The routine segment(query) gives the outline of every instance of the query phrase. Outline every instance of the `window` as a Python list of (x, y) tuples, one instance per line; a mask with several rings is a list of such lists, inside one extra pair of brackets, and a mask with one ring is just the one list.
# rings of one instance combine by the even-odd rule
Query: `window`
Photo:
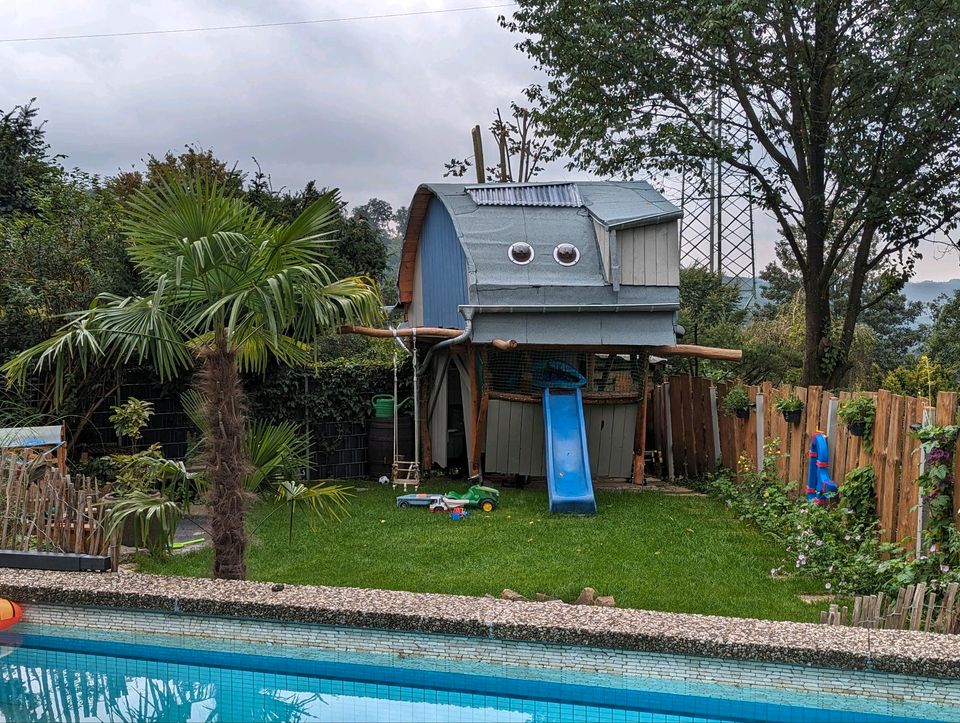
[(579, 249), (575, 245), (568, 243), (560, 243), (554, 250), (554, 258), (560, 265), (567, 266), (571, 266), (577, 263), (580, 257)]
[(534, 252), (532, 247), (526, 242), (516, 242), (510, 246), (508, 253), (510, 260), (519, 265), (525, 265), (531, 262), (534, 257)]

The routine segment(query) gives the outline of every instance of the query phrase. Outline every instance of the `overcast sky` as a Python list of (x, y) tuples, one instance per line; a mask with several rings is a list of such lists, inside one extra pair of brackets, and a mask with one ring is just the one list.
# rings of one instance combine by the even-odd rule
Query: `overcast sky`
[[(255, 156), (276, 186), (299, 187), (309, 180), (341, 188), (345, 199), (355, 205), (373, 196), (406, 205), (420, 181), (441, 180), (444, 160), (471, 155), (469, 129), (476, 123), (487, 126), (497, 105), (505, 110), (536, 77), (529, 60), (513, 48), (517, 38), (498, 27), (497, 16), (508, 8), (308, 25), (132, 37), (0, 43), (0, 110), (36, 97), (54, 151), (69, 156), (65, 164), (103, 175), (136, 165), (146, 156), (197, 144), (250, 170)], [(506, 0), (288, 0), (284, 1), (80, 0), (0, 0), (0, 38), (173, 29), (358, 16), (500, 4)], [(960, 276), (956, 251), (944, 257), (930, 246), (919, 266), (918, 278), (947, 279)], [(770, 261), (774, 225), (762, 217), (757, 224), (757, 268)], [(542, 176), (551, 179), (578, 178), (557, 165)]]

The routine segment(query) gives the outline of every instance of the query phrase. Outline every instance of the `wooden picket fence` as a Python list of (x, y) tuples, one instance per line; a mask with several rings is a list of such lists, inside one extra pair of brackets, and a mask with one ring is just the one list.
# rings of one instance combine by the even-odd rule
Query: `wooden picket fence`
[[(835, 395), (818, 387), (773, 386), (769, 383), (746, 387), (753, 406), (749, 418), (744, 420), (724, 414), (721, 405), (731, 386), (688, 376), (672, 376), (653, 390), (654, 433), (665, 458), (667, 477), (699, 478), (723, 468), (738, 470), (745, 464), (754, 469), (760, 465), (766, 445), (772, 445), (780, 478), (798, 483), (797, 488), (802, 492), (807, 480), (808, 449), (812, 435), (821, 430), (828, 436), (832, 477), (841, 488), (848, 473), (859, 467), (871, 465), (875, 470), (878, 514), (886, 541), (915, 540), (920, 522), (917, 511), (921, 466), (920, 443), (911, 433), (912, 424), (952, 424), (958, 419), (958, 393), (940, 391), (933, 406), (926, 398), (904, 397), (884, 390), (868, 394), (876, 399), (876, 420), (872, 435), (872, 450), (868, 451), (864, 438), (852, 435), (836, 416), (840, 404), (855, 395), (849, 391)], [(776, 400), (795, 395), (805, 403), (799, 424), (789, 424), (774, 407)], [(960, 500), (960, 454), (955, 471), (955, 499)]]
[(960, 583), (949, 583), (940, 595), (927, 589), (925, 582), (900, 589), (895, 597), (882, 594), (855, 597), (851, 611), (847, 606), (831, 605), (828, 611), (821, 611), (820, 623), (830, 625), (846, 625), (865, 628), (909, 630), (950, 634), (960, 633), (960, 612), (958, 608), (958, 594)]
[(108, 536), (105, 523), (106, 511), (102, 504), (102, 491), (96, 480), (62, 474), (58, 467), (49, 465), (36, 467), (15, 456), (0, 457), (0, 550), (63, 552), (96, 555), (106, 555), (115, 542)]

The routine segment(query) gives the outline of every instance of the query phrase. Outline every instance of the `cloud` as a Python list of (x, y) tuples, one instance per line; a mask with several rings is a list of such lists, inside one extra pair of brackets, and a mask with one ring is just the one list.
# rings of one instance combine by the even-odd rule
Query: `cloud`
[[(500, 28), (496, 19), (501, 9), (339, 23), (157, 36), (0, 44), (0, 108), (6, 109), (36, 96), (54, 151), (68, 155), (67, 163), (102, 175), (129, 168), (150, 153), (159, 154), (191, 143), (212, 149), (219, 156), (252, 170), (254, 155), (277, 186), (296, 188), (313, 178), (321, 185), (341, 187), (345, 198), (356, 205), (375, 195), (395, 204), (407, 204), (419, 182), (442, 179), (443, 161), (472, 154), (469, 132), (475, 123), (487, 128), (496, 107), (506, 108), (528, 84), (540, 79), (527, 58), (513, 48), (517, 38)], [(282, 3), (242, 2), (197, 3), (186, 0), (154, 0), (150, 2), (56, 0), (28, 3), (0, 0), (0, 15), (6, 19), (3, 37), (133, 31), (418, 11), (497, 2), (490, 0), (296, 0)], [(761, 214), (757, 214), (757, 269), (771, 259), (775, 225)], [(920, 276), (943, 279), (956, 274), (957, 264), (934, 259), (932, 252), (920, 265)], [(555, 165), (548, 174), (557, 179), (584, 177)]]

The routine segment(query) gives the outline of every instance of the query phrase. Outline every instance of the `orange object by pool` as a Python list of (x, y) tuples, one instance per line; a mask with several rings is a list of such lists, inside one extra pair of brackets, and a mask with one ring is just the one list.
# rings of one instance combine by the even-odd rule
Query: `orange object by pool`
[(18, 604), (8, 600), (0, 598), (0, 631), (12, 626), (19, 622), (22, 616), (22, 609)]

